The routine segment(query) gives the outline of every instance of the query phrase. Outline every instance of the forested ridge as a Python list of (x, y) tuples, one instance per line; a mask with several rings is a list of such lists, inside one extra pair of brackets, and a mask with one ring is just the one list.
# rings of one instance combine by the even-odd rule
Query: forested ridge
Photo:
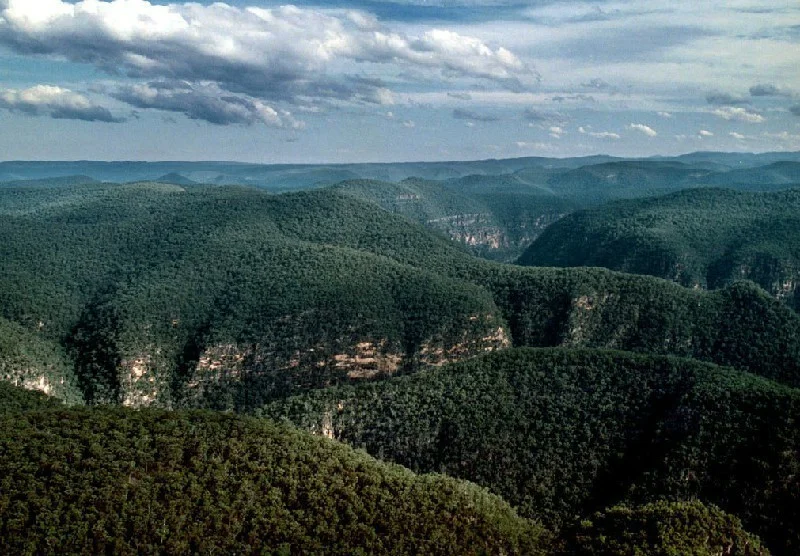
[(437, 471), (483, 484), (516, 506), (522, 515), (540, 520), (556, 531), (610, 505), (652, 503), (660, 499), (695, 500), (711, 503), (741, 518), (749, 530), (756, 532), (778, 553), (792, 554), (800, 544), (797, 509), (800, 438), (796, 424), (800, 411), (800, 392), (745, 373), (680, 359), (597, 350), (551, 349), (515, 349), (389, 381), (334, 388), (281, 400), (258, 410), (259, 415), (288, 420), (305, 429), (328, 434), (383, 459), (393, 460), (420, 472)]
[[(448, 181), (348, 181), (332, 187), (278, 194), (252, 187), (199, 184), (180, 173), (161, 182), (101, 183), (85, 177), (0, 185), (0, 470), (0, 532), (13, 553), (65, 551), (163, 552), (503, 553), (627, 554), (631, 553), (792, 554), (798, 550), (798, 393), (800, 385), (800, 315), (753, 281), (727, 280), (711, 291), (659, 278), (598, 268), (521, 267), (484, 260), (462, 235), (494, 227), (519, 246), (540, 208), (559, 217), (577, 206), (552, 191), (556, 178), (574, 170), (508, 166), (517, 177), (457, 176)], [(749, 196), (711, 190), (676, 194), (691, 199), (712, 195)], [(674, 171), (674, 162), (629, 172)], [(476, 216), (475, 221), (449, 219), (453, 212)], [(479, 184), (491, 178), (495, 189), (481, 193)], [(186, 488), (198, 496), (177, 499)]]
[(696, 189), (656, 198), (615, 203), (571, 214), (552, 226), (526, 250), (518, 262), (528, 265), (574, 267), (579, 266), (600, 266), (622, 271), (659, 276), (689, 286), (718, 288), (737, 280), (749, 279), (793, 307), (797, 307), (796, 291), (800, 264), (800, 216), (800, 189), (764, 193), (742, 192), (720, 189)]
[(0, 544), (6, 553), (57, 553), (174, 554), (222, 552), (256, 554), (328, 553), (333, 554), (444, 553), (476, 553), (543, 554), (549, 538), (540, 526), (517, 516), (507, 503), (474, 485), (439, 475), (417, 475), (396, 465), (382, 463), (335, 442), (264, 421), (209, 412), (188, 413), (106, 408), (45, 410), (29, 403), (26, 412), (19, 412), (19, 402), (0, 385)]

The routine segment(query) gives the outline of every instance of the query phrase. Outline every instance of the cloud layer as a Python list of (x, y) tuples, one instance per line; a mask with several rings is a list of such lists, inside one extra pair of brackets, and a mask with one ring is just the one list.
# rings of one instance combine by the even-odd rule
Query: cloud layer
[[(287, 6), (270, 9), (233, 7), (222, 3), (156, 5), (144, 0), (83, 0), (73, 4), (60, 0), (0, 0), (0, 43), (19, 53), (58, 56), (74, 62), (88, 63), (113, 76), (123, 72), (130, 78), (148, 80), (148, 85), (126, 86), (115, 97), (139, 107), (153, 107), (183, 112), (191, 118), (205, 119), (213, 123), (249, 123), (259, 121), (276, 126), (277, 103), (311, 105), (328, 101), (391, 103), (391, 93), (378, 79), (347, 73), (347, 69), (391, 65), (435, 75), (438, 80), (469, 79), (488, 81), (498, 87), (514, 90), (522, 88), (521, 78), (535, 79), (536, 73), (509, 50), (449, 30), (433, 28), (412, 36), (384, 28), (373, 16), (355, 10), (331, 12)], [(213, 103), (203, 91), (214, 87), (232, 95)], [(169, 84), (178, 81), (187, 84), (169, 92)]]
[(55, 119), (66, 119), (118, 123), (126, 121), (122, 118), (115, 118), (107, 108), (93, 103), (85, 97), (68, 89), (46, 85), (38, 85), (27, 89), (21, 90), (12, 89), (0, 90), (0, 108), (36, 116), (49, 116)]

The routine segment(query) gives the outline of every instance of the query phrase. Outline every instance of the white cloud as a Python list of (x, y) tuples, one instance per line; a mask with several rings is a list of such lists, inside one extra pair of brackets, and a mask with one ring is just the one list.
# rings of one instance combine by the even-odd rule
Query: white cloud
[(578, 128), (579, 133), (587, 135), (594, 138), (605, 139), (614, 139), (616, 140), (621, 138), (620, 134), (605, 131), (601, 132), (595, 132), (590, 130), (590, 126), (584, 127), (582, 126)]
[(549, 135), (554, 138), (559, 139), (566, 133), (562, 126), (551, 126), (549, 129)]
[(714, 133), (710, 131), (702, 129), (698, 132), (698, 134), (699, 136), (704, 137), (709, 137), (714, 136)]
[(752, 123), (761, 123), (765, 121), (764, 117), (758, 113), (749, 109), (742, 107), (737, 107), (727, 106), (715, 110), (711, 113), (723, 119)]
[(414, 121), (410, 120), (406, 120), (402, 122), (402, 125), (407, 128), (411, 129), (415, 127), (416, 127), (416, 125)]
[(657, 131), (647, 125), (635, 123), (631, 123), (628, 127), (629, 129), (637, 131), (642, 133), (649, 137), (654, 137), (658, 135)]
[(550, 151), (554, 148), (552, 144), (541, 142), (532, 142), (518, 141), (514, 144), (520, 149), (542, 151)]
[(743, 140), (746, 139), (746, 136), (737, 132), (730, 132), (729, 135), (730, 136), (735, 139), (739, 140)]
[(669, 112), (664, 111), (660, 111), (656, 113), (661, 117), (669, 119), (673, 118), (673, 115)]
[(196, 84), (215, 83), (221, 90), (274, 102), (313, 104), (321, 99), (393, 104), (393, 93), (377, 80), (347, 75), (341, 69), (359, 66), (369, 68), (372, 64), (391, 65), (435, 74), (442, 78), (464, 78), (487, 80), (504, 89), (519, 89), (522, 79), (536, 79), (536, 72), (505, 47), (490, 45), (479, 39), (444, 29), (431, 29), (412, 35), (384, 28), (370, 14), (282, 6), (270, 9), (254, 7), (240, 8), (221, 3), (206, 5), (196, 3), (156, 5), (146, 0), (82, 0), (72, 4), (62, 0), (0, 0), (0, 43), (22, 54), (50, 55), (92, 65), (111, 74), (123, 72), (132, 77), (160, 80), (181, 80)]
[(39, 116), (46, 115), (56, 119), (68, 119), (114, 123), (124, 121), (124, 118), (115, 118), (108, 109), (92, 102), (84, 96), (64, 88), (48, 85), (38, 85), (24, 90), (9, 89), (0, 90), (0, 107), (12, 111)]

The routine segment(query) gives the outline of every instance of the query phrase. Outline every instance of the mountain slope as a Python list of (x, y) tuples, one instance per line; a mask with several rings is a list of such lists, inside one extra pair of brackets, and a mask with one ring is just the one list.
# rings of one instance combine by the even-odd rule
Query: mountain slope
[(346, 446), (270, 423), (213, 413), (175, 413), (113, 409), (75, 409), (11, 414), (0, 420), (0, 534), (4, 550), (14, 553), (43, 553), (57, 548), (58, 553), (333, 553), (471, 553), (542, 554), (548, 538), (540, 527), (519, 517), (505, 502), (474, 485), (441, 476), (419, 476), (398, 466), (381, 463)]
[(329, 190), (272, 195), (253, 189), (233, 187), (184, 187), (167, 184), (143, 183), (122, 185), (105, 184), (43, 190), (0, 193), (0, 231), (7, 240), (0, 247), (0, 315), (34, 336), (66, 348), (80, 394), (89, 402), (245, 409), (300, 390), (405, 373), (513, 345), (603, 347), (686, 356), (736, 367), (793, 385), (800, 383), (800, 317), (756, 288), (741, 284), (713, 293), (694, 291), (650, 277), (621, 274), (599, 269), (550, 269), (511, 267), (477, 259), (450, 241), (381, 208)]
[(800, 189), (769, 193), (748, 193), (714, 189), (687, 191), (653, 199), (622, 202), (576, 213), (555, 224), (539, 237), (519, 259), (520, 264), (546, 266), (601, 266), (617, 270), (652, 275), (674, 280), (685, 285), (717, 288), (738, 279), (751, 279), (778, 298), (794, 305), (800, 266)]
[(800, 467), (800, 433), (794, 423), (800, 415), (800, 392), (750, 375), (685, 360), (596, 350), (540, 350), (520, 349), (507, 351), (390, 381), (324, 390), (276, 402), (261, 409), (259, 415), (287, 419), (304, 428), (335, 437), (372, 454), (423, 471), (435, 470), (480, 483), (518, 507), (520, 514), (535, 517), (558, 529), (576, 519), (622, 501), (649, 502), (662, 498), (697, 499), (710, 502), (739, 517), (777, 553), (792, 554), (800, 542), (795, 501), (800, 494), (797, 472)]

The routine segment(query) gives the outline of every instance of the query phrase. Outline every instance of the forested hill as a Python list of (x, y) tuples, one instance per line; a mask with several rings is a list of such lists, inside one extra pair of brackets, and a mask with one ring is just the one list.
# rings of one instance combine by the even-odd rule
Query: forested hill
[(704, 501), (736, 515), (776, 553), (793, 554), (800, 548), (798, 458), (800, 447), (800, 392), (745, 373), (680, 359), (594, 350), (515, 349), (385, 382), (334, 388), (291, 398), (263, 407), (259, 415), (288, 420), (305, 429), (328, 435), (419, 471), (439, 471), (483, 484), (516, 506), (522, 515), (539, 519), (555, 530), (568, 531), (575, 523), (606, 507), (624, 504), (630, 507), (663, 499)]
[[(631, 553), (766, 554), (758, 537), (777, 555), (798, 552), (798, 390), (800, 383), (800, 315), (752, 282), (738, 281), (708, 292), (655, 277), (595, 268), (524, 267), (490, 262), (418, 222), (455, 209), (491, 206), (477, 193), (460, 200), (442, 185), (412, 179), (376, 193), (371, 181), (278, 195), (252, 187), (148, 182), (114, 184), (79, 180), (0, 186), (0, 482), (0, 546), (15, 552), (174, 552), (246, 551), (364, 553)], [(443, 472), (456, 477), (418, 475), (268, 419), (283, 419), (422, 472)], [(426, 203), (400, 212), (398, 195), (426, 195)], [(49, 392), (77, 409), (9, 385)], [(265, 421), (212, 412), (255, 413)]]
[(537, 524), (522, 518), (505, 502), (473, 484), (438, 475), (417, 475), (396, 465), (383, 463), (338, 443), (263, 421), (209, 412), (178, 413), (150, 410), (132, 411), (119, 408), (47, 409), (47, 402), (0, 384), (0, 545), (6, 554), (85, 554), (89, 553), (152, 554), (230, 553), (247, 554), (324, 553), (328, 554), (465, 553), (545, 554), (550, 544), (548, 534)]
[(800, 317), (754, 286), (739, 284), (711, 293), (690, 290), (658, 279), (594, 269), (529, 269), (481, 261), (445, 238), (373, 205), (328, 189), (273, 196), (256, 189), (143, 183), (122, 185), (102, 184), (53, 188), (10, 188), (0, 190), (0, 232), (6, 240), (0, 247), (0, 309), (12, 332), (37, 349), (20, 354), (18, 347), (6, 346), (5, 375), (12, 380), (92, 403), (229, 408), (247, 408), (305, 389), (406, 373), (514, 345), (604, 347), (685, 356), (732, 366), (794, 385), (800, 383)]
[(799, 307), (795, 294), (800, 276), (800, 189), (766, 193), (750, 193), (716, 189), (697, 189), (651, 199), (621, 202), (574, 213), (551, 227), (536, 240), (519, 260), (520, 264), (543, 266), (600, 266), (623, 271), (658, 276), (676, 281), (684, 285), (717, 288), (741, 279), (753, 280), (777, 298), (785, 300), (790, 306)]

